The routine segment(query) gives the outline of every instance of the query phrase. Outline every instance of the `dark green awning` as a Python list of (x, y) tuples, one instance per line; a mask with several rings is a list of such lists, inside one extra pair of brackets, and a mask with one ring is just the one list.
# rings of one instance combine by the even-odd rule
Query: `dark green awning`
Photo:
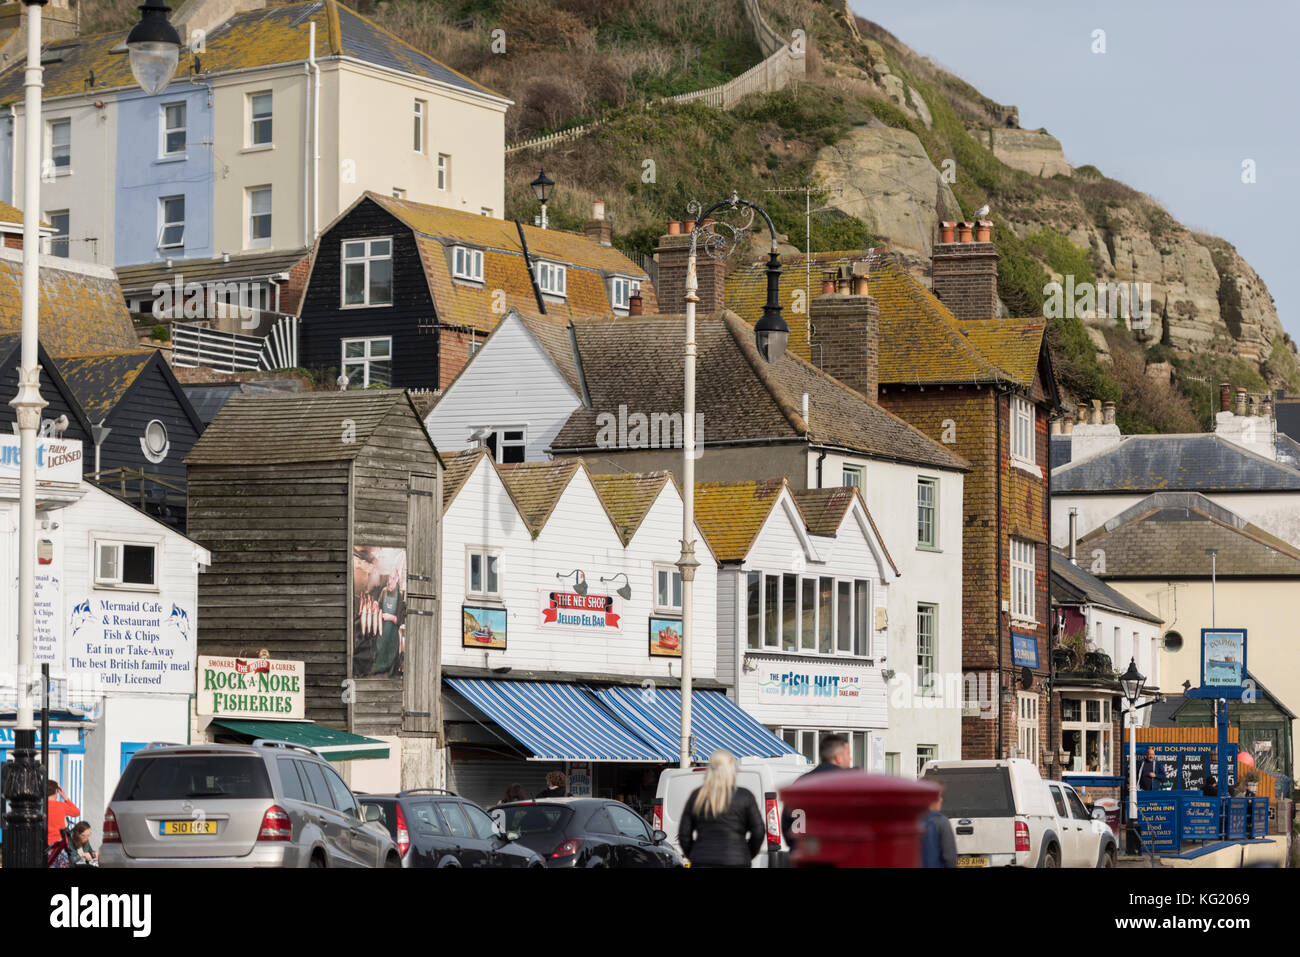
[(385, 759), (389, 758), (390, 746), (385, 742), (306, 721), (267, 721), (236, 719), (215, 719), (211, 723), (252, 739), (269, 739), (286, 741), (312, 748), (331, 762), (359, 759)]

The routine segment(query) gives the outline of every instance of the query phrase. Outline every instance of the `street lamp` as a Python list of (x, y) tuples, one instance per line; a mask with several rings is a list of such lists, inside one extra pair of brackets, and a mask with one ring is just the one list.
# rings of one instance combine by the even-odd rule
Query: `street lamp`
[(687, 263), (684, 364), (685, 370), (683, 430), (683, 525), (682, 552), (677, 564), (682, 580), (682, 666), (679, 764), (683, 769), (691, 767), (692, 752), (691, 717), (693, 630), (693, 581), (699, 563), (694, 556), (694, 492), (696, 356), (695, 325), (698, 284), (696, 261), (698, 241), (705, 235), (705, 251), (716, 258), (725, 258), (727, 243), (710, 224), (709, 215), (722, 208), (749, 210), (749, 221), (741, 228), (724, 225), (734, 234), (732, 249), (738, 247), (756, 213), (761, 215), (769, 230), (771, 242), (767, 271), (767, 300), (761, 317), (755, 328), (755, 341), (759, 352), (768, 363), (775, 362), (784, 353), (789, 331), (783, 318), (779, 298), (780, 263), (775, 229), (768, 213), (752, 202), (740, 199), (734, 191), (730, 198), (716, 203), (700, 214), (698, 202), (689, 205), (697, 225), (692, 231)]
[(166, 89), (175, 73), (181, 46), (181, 36), (167, 18), (171, 8), (162, 0), (147, 0), (139, 7), (142, 19), (131, 29), (126, 41), (131, 69), (136, 81), (147, 94), (155, 95)]
[(588, 586), (585, 577), (585, 573), (580, 570), (576, 569), (568, 573), (557, 573), (555, 578), (560, 579), (567, 578), (571, 576), (575, 577), (574, 592), (580, 596), (585, 596), (588, 590)]
[(1218, 550), (1213, 548), (1209, 548), (1204, 551), (1212, 559), (1212, 627), (1217, 627), (1217, 622), (1216, 591), (1217, 581), (1217, 556)]
[(1129, 809), (1128, 818), (1130, 835), (1136, 826), (1137, 816), (1137, 782), (1135, 705), (1143, 690), (1145, 678), (1137, 669), (1135, 659), (1131, 658), (1129, 667), (1119, 679), (1123, 694), (1128, 703), (1129, 737)]
[(555, 183), (545, 174), (544, 167), (539, 172), (539, 176), (530, 184), (541, 205), (541, 229), (547, 229), (547, 204)]

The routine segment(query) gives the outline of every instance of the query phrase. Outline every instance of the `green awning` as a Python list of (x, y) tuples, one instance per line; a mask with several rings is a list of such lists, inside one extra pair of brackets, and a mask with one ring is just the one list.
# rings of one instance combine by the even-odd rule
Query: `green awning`
[(260, 739), (282, 740), (310, 747), (331, 762), (359, 759), (388, 759), (391, 747), (385, 742), (306, 721), (267, 721), (236, 719), (216, 719), (211, 723), (253, 740)]

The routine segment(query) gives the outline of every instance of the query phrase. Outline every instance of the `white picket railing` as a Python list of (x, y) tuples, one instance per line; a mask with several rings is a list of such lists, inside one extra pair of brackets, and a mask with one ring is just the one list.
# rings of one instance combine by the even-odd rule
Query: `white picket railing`
[(261, 366), (260, 360), (265, 342), (263, 338), (216, 330), (199, 323), (173, 323), (171, 329), (173, 345), (173, 364), (182, 367), (192, 367), (203, 366), (230, 372), (258, 370)]

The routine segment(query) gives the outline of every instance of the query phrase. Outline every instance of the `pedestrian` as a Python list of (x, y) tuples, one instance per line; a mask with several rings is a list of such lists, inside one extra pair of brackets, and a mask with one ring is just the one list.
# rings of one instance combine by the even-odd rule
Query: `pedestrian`
[(546, 780), (547, 787), (535, 796), (538, 798), (568, 797), (567, 784), (567, 777), (563, 772), (555, 770), (547, 773)]
[(747, 868), (767, 840), (763, 819), (754, 796), (747, 790), (736, 786), (737, 760), (730, 752), (718, 748), (711, 757), (702, 784), (689, 797), (680, 819), (678, 838), (683, 855), (690, 861), (692, 867), (720, 867)]
[(950, 820), (942, 811), (943, 790), (942, 785), (923, 821), (923, 831), (921, 845), (921, 866), (925, 868), (956, 868), (956, 849), (955, 836)]
[(47, 846), (51, 846), (63, 840), (62, 832), (67, 826), (67, 817), (79, 817), (81, 812), (77, 806), (69, 800), (57, 782), (51, 779), (47, 784)]
[[(849, 769), (853, 766), (849, 738), (838, 733), (822, 736), (819, 747), (820, 763), (806, 773), (811, 774)], [(782, 833), (789, 848), (793, 850), (797, 841), (795, 830), (794, 810), (787, 806), (782, 814)], [(802, 833), (802, 818), (799, 832)]]
[(1139, 766), (1138, 776), (1140, 790), (1154, 790), (1157, 786), (1157, 780), (1161, 776), (1159, 766), (1156, 761), (1154, 748), (1148, 747), (1145, 755)]
[(86, 821), (80, 821), (71, 829), (68, 856), (73, 867), (98, 866), (98, 856), (90, 844), (91, 824)]
[(513, 783), (507, 789), (501, 802), (503, 804), (513, 803), (521, 801), (526, 801), (528, 798), (527, 793), (522, 784), (518, 783)]
[(1205, 797), (1218, 797), (1218, 787), (1217, 778), (1213, 775), (1209, 775), (1202, 790)]

